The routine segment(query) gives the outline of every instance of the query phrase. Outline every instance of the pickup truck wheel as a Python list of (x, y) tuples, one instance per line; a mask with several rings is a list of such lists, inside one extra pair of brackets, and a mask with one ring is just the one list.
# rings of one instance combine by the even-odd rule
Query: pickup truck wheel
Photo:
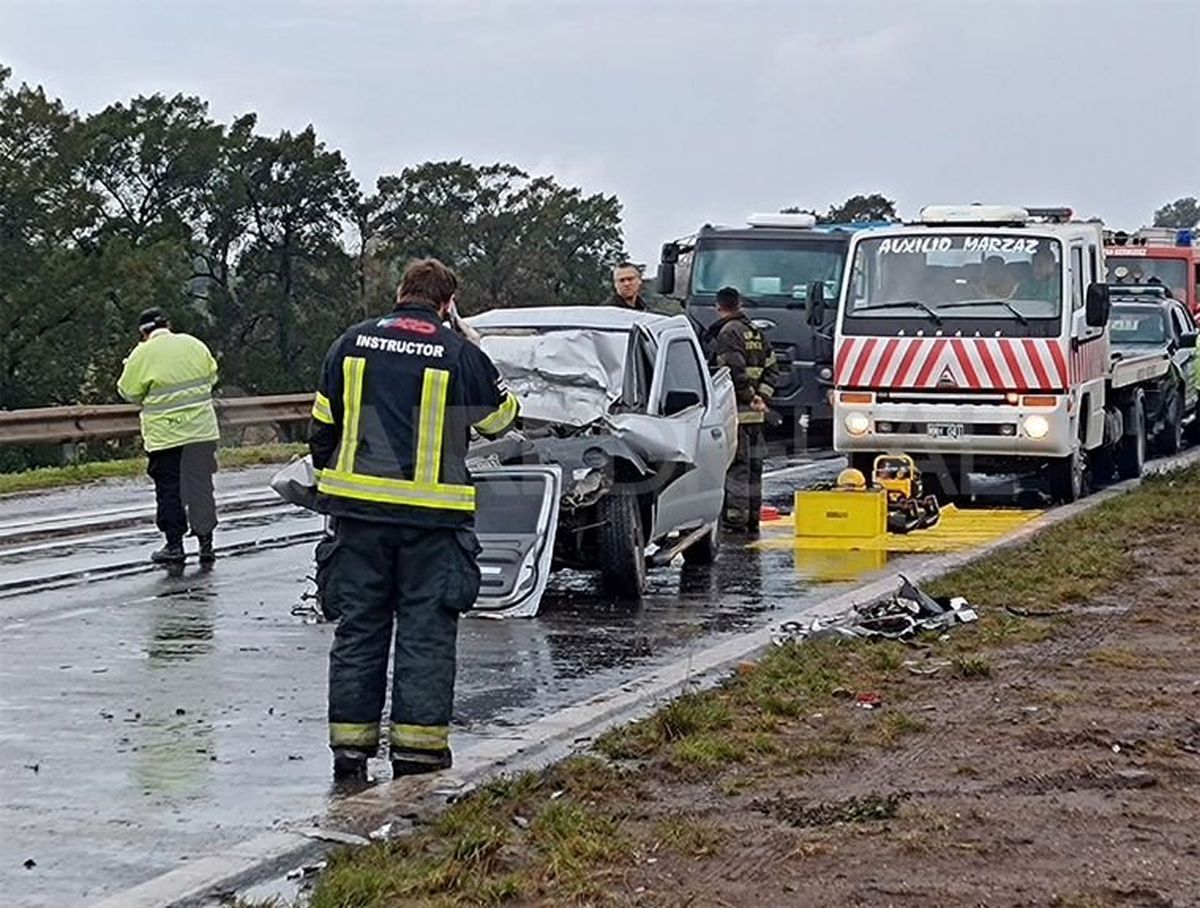
[(710, 565), (716, 561), (720, 547), (720, 531), (719, 522), (714, 524), (710, 531), (694, 543), (683, 550), (682, 554), (686, 564), (699, 566)]
[(1143, 399), (1138, 395), (1129, 409), (1128, 416), (1134, 429), (1133, 433), (1123, 435), (1117, 446), (1116, 458), (1118, 476), (1122, 479), (1138, 478), (1142, 475), (1146, 454), (1146, 432)]
[(625, 600), (638, 600), (644, 592), (646, 579), (645, 539), (637, 501), (634, 496), (615, 492), (601, 499), (597, 506), (600, 525), (597, 531), (598, 559), (603, 589), (609, 594)]
[(1158, 440), (1158, 447), (1163, 454), (1170, 455), (1176, 454), (1183, 448), (1183, 425), (1185, 403), (1182, 390), (1176, 389), (1172, 394), (1165, 407), (1165, 424)]
[(1071, 455), (1051, 461), (1047, 470), (1051, 496), (1054, 501), (1064, 504), (1071, 504), (1085, 495), (1085, 456), (1080, 445)]

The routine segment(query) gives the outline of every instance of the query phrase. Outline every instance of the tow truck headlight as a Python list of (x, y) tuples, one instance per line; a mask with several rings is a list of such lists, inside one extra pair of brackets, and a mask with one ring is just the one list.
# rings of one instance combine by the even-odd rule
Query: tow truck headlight
[(846, 416), (844, 422), (846, 429), (851, 435), (858, 436), (866, 434), (870, 426), (870, 420), (864, 413), (851, 413)]
[(1038, 415), (1026, 416), (1023, 422), (1023, 428), (1027, 436), (1033, 439), (1038, 440), (1045, 438), (1051, 429), (1048, 421), (1045, 417)]

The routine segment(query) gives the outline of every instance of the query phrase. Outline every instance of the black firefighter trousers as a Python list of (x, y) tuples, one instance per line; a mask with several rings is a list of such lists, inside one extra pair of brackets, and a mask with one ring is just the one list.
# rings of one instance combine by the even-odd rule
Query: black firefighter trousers
[(762, 493), (762, 476), (766, 450), (766, 444), (763, 425), (759, 423), (743, 423), (738, 426), (737, 454), (726, 475), (723, 523), (725, 528), (734, 531), (758, 528), (760, 518)]
[(156, 501), (156, 525), (170, 542), (180, 542), (190, 529), (194, 536), (206, 536), (212, 533), (217, 523), (213, 484), (213, 476), (216, 471), (216, 442), (200, 442), (148, 453), (148, 473), (154, 482)]
[(385, 700), (389, 654), (394, 644), (390, 739), (392, 758), (432, 762), (447, 751), (456, 669), (457, 626), (459, 617), (472, 607), (480, 589), (479, 544), (472, 530), (405, 526), (338, 517), (335, 543), (325, 554), (323, 584), (329, 610), (338, 616), (329, 662), (329, 706), (330, 746), (375, 754), (379, 746), (381, 716)]

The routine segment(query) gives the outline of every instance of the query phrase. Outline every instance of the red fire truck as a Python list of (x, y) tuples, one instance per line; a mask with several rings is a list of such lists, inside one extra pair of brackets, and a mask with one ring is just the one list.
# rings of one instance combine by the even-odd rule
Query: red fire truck
[(1200, 246), (1196, 246), (1199, 231), (1186, 229), (1147, 227), (1130, 234), (1123, 231), (1112, 232), (1106, 231), (1104, 236), (1107, 267), (1107, 280), (1113, 285), (1162, 284), (1178, 300), (1185, 303), (1200, 325)]

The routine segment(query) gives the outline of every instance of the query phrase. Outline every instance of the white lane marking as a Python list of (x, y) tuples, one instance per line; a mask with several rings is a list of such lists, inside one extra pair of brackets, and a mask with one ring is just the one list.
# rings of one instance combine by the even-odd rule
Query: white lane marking
[(819, 461), (791, 466), (772, 471), (764, 472), (762, 477), (764, 480), (785, 477), (783, 476), (800, 475), (825, 469), (831, 469), (844, 459), (836, 456)]

